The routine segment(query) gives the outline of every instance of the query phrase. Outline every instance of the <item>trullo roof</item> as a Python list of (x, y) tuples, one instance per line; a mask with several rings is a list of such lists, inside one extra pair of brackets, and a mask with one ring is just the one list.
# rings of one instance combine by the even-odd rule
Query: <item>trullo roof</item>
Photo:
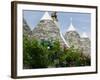
[(87, 34), (84, 32), (83, 33), (81, 36), (83, 38), (88, 38)]

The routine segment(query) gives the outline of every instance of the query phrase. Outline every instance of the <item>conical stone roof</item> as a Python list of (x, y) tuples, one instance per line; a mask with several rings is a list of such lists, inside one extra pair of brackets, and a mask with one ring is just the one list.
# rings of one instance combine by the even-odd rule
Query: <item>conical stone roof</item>
[(64, 37), (66, 41), (70, 47), (73, 46), (78, 49), (80, 46), (80, 36), (76, 30), (72, 23), (72, 19), (71, 17), (70, 22), (71, 20), (70, 25), (64, 36)]
[(87, 34), (85, 32), (80, 36), (83, 38), (88, 38)]
[(91, 56), (90, 52), (91, 54), (91, 42), (89, 38), (85, 32), (84, 31), (82, 35), (81, 36), (81, 40), (80, 38), (81, 44), (82, 53), (86, 56), (90, 58)]
[(31, 31), (25, 19), (23, 19), (23, 34), (25, 35), (29, 35)]
[(60, 35), (60, 30), (57, 24), (57, 22), (55, 23), (52, 19), (50, 15), (49, 16), (48, 12), (45, 12), (45, 13), (42, 18), (41, 18), (39, 23), (37, 25), (33, 30), (32, 33), (32, 37), (37, 39), (40, 40), (54, 40), (52, 41), (57, 40), (59, 40), (61, 44), (61, 46), (64, 45), (65, 46), (66, 45), (62, 38), (61, 33)]

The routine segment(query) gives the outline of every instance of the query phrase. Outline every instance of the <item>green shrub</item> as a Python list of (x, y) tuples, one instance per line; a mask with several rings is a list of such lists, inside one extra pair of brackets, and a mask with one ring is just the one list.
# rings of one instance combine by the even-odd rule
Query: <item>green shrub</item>
[(81, 53), (78, 49), (74, 49), (74, 47), (73, 46), (69, 48), (63, 49), (60, 45), (60, 44), (59, 40), (52, 41), (48, 40), (38, 40), (34, 38), (30, 39), (28, 36), (24, 36), (23, 41), (23, 61), (24, 67), (22, 67), (26, 69), (37, 68), (41, 68), (56, 67), (64, 67), (79, 66), (83, 66), (90, 65), (90, 59), (81, 54)]

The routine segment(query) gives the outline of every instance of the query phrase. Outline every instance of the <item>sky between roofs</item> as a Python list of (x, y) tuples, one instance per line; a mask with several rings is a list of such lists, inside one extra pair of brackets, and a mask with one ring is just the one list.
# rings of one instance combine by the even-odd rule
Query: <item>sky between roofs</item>
[[(91, 37), (91, 14), (87, 13), (82, 13), (68, 12), (57, 12), (58, 22), (60, 26), (60, 29), (63, 34), (64, 35), (68, 28), (69, 28), (71, 21), (73, 25), (77, 31), (78, 31), (81, 36), (83, 32), (86, 32), (89, 37)], [(28, 22), (27, 23), (31, 29), (35, 29), (33, 28), (36, 27), (43, 15), (44, 15), (45, 11), (33, 11), (25, 10), (23, 11), (23, 15), (24, 19)], [(49, 12), (49, 15), (51, 15), (51, 12)], [(71, 20), (72, 17), (72, 21)]]

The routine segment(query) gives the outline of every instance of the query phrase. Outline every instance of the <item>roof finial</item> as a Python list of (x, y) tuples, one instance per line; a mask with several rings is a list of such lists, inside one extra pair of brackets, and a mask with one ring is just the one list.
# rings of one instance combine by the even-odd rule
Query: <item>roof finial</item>
[(76, 30), (72, 23), (72, 16), (70, 19), (70, 25), (67, 31), (76, 31)]
[(72, 16), (70, 19), (70, 25), (74, 27), (72, 23), (73, 23), (72, 20)]
[(71, 16), (70, 21), (72, 24), (72, 18)]

